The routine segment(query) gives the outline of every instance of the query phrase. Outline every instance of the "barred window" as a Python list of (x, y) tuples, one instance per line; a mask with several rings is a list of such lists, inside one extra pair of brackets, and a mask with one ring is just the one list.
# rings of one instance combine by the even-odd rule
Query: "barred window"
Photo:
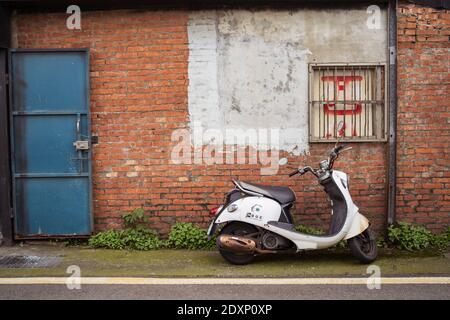
[[(310, 78), (309, 86), (310, 142), (321, 142), (334, 141), (338, 138), (343, 140), (360, 141), (385, 141), (387, 135), (386, 130), (387, 126), (386, 117), (385, 66), (381, 64), (310, 64), (309, 70)], [(342, 120), (344, 125), (341, 130), (337, 130), (337, 125)]]

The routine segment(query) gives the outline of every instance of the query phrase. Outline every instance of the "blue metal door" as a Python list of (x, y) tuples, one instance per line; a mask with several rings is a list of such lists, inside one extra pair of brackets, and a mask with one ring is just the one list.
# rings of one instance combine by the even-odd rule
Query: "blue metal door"
[(92, 227), (91, 162), (90, 139), (88, 50), (13, 50), (10, 57), (11, 73), (11, 131), (14, 217), (16, 238), (28, 238), (52, 236), (71, 236), (90, 235)]

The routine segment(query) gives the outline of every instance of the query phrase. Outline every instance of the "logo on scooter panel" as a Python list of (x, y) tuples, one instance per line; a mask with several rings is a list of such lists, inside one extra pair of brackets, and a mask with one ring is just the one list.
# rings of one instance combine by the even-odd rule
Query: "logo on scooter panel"
[(263, 207), (257, 204), (251, 207), (251, 212), (249, 212), (246, 214), (246, 218), (254, 219), (258, 220), (262, 220), (262, 216), (261, 214), (262, 208)]

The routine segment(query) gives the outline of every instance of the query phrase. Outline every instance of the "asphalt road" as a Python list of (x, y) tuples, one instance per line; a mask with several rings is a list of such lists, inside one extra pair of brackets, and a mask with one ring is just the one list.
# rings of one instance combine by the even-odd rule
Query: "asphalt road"
[(80, 289), (69, 290), (65, 285), (58, 284), (42, 285), (10, 285), (2, 284), (0, 288), (0, 299), (116, 299), (178, 299), (182, 300), (199, 299), (221, 299), (232, 300), (255, 299), (269, 300), (286, 299), (374, 299), (440, 299), (450, 300), (450, 285), (446, 284), (383, 284), (380, 289), (369, 290), (365, 285), (244, 285), (212, 284), (202, 285), (128, 285), (124, 284), (118, 285), (91, 285), (83, 284)]

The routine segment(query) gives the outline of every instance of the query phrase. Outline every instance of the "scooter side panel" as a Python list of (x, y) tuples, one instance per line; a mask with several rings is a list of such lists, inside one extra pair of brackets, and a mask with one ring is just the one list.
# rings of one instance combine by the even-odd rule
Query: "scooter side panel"
[(278, 221), (281, 214), (281, 207), (278, 202), (268, 198), (255, 196), (251, 197), (240, 198), (228, 206), (235, 205), (238, 207), (235, 211), (229, 212), (226, 207), (215, 220), (216, 224), (232, 221), (240, 221), (262, 227), (264, 228), (269, 221)]

